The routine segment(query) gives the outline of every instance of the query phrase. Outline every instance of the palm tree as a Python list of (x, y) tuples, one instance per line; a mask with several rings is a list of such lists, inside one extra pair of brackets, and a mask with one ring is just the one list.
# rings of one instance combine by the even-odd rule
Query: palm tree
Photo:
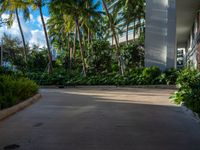
[(141, 34), (141, 28), (144, 28), (145, 10), (145, 1), (143, 0), (119, 0), (115, 5), (115, 7), (117, 7), (116, 11), (124, 10), (122, 12), (122, 17), (124, 21), (124, 28), (126, 28), (126, 38), (128, 42), (128, 32), (130, 23), (133, 23), (133, 38), (135, 41), (136, 31), (139, 30), (139, 34)]
[(18, 25), (19, 27), (20, 32), (22, 39), (23, 46), (24, 48), (23, 52), (25, 64), (27, 61), (27, 49), (24, 35), (20, 20), (19, 16), (18, 11), (22, 11), (23, 13), (23, 17), (25, 20), (26, 21), (30, 19), (30, 15), (28, 5), (28, 3), (23, 1), (23, 0), (14, 1), (8, 0), (1, 0), (0, 3), (0, 16), (4, 13), (8, 13), (9, 15), (9, 19), (8, 17), (7, 23), (8, 27), (11, 27), (13, 25), (13, 21), (14, 21), (16, 15)]
[(52, 9), (55, 13), (57, 9), (58, 10), (61, 10), (61, 13), (65, 21), (64, 21), (62, 25), (67, 27), (69, 33), (70, 32), (74, 32), (74, 59), (75, 57), (76, 42), (77, 40), (76, 38), (78, 34), (78, 38), (79, 44), (81, 57), (83, 69), (83, 75), (86, 76), (86, 68), (84, 54), (84, 46), (82, 41), (86, 41), (82, 39), (84, 39), (85, 37), (86, 40), (84, 32), (85, 33), (84, 27), (88, 28), (92, 27), (90, 25), (90, 20), (92, 20), (93, 19), (88, 19), (98, 15), (99, 14), (96, 10), (97, 4), (92, 5), (88, 5), (92, 3), (92, 0), (70, 0), (60, 3), (60, 0), (55, 0), (50, 4), (52, 7)]
[[(73, 35), (73, 31), (75, 27), (75, 23), (73, 18), (70, 18), (72, 17), (68, 15), (63, 13), (64, 12), (64, 8), (61, 3), (58, 3), (58, 1), (53, 1), (55, 2), (50, 3), (49, 8), (50, 15), (50, 19), (48, 20), (47, 25), (49, 30), (48, 31), (50, 38), (52, 39), (51, 42), (56, 50), (65, 50), (66, 54), (66, 59), (67, 59), (69, 55), (69, 67), (70, 69), (72, 65), (72, 61), (73, 55), (75, 59), (76, 40), (77, 41), (76, 29)], [(73, 37), (74, 39), (73, 52), (71, 45), (72, 41)]]
[(41, 19), (42, 23), (45, 36), (46, 42), (48, 53), (49, 64), (48, 65), (48, 73), (52, 73), (53, 69), (52, 61), (52, 57), (50, 45), (47, 32), (46, 25), (44, 19), (42, 8), (46, 3), (45, 4), (45, 0), (27, 0), (29, 1), (29, 5), (32, 6), (33, 10), (39, 9)]
[(115, 30), (114, 20), (108, 10), (108, 8), (105, 0), (102, 0), (103, 6), (107, 16), (109, 20), (110, 26), (112, 33), (113, 36), (115, 41), (116, 54), (118, 61), (119, 66), (120, 70), (119, 68), (121, 74), (124, 75), (124, 70), (122, 64), (122, 62), (120, 54), (119, 45), (117, 37), (117, 34)]

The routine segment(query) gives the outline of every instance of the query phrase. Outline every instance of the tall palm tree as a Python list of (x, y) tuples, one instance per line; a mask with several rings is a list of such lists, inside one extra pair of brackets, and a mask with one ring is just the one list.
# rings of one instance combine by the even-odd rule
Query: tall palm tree
[(42, 23), (45, 36), (46, 42), (48, 53), (49, 64), (48, 65), (48, 73), (52, 73), (53, 69), (52, 60), (52, 55), (50, 45), (48, 36), (45, 22), (43, 14), (42, 7), (47, 4), (45, 0), (27, 0), (29, 1), (29, 5), (32, 6), (33, 10), (39, 9), (37, 10), (39, 10)]
[[(66, 53), (66, 57), (67, 61), (69, 56), (69, 69), (70, 67), (71, 69), (73, 56), (75, 61), (75, 53), (77, 37), (76, 32), (74, 19), (70, 16), (66, 14), (62, 13), (64, 12), (64, 8), (62, 5), (62, 3), (58, 3), (58, 1), (53, 1), (55, 2), (50, 3), (49, 7), (50, 17), (47, 24), (49, 30), (48, 31), (49, 35), (52, 40), (51, 41), (54, 47), (56, 46), (56, 50), (64, 50)], [(72, 40), (74, 37), (74, 41), (73, 50), (72, 49)], [(59, 47), (57, 46), (58, 44), (59, 46)]]
[[(85, 32), (83, 27), (86, 26), (89, 28), (89, 23), (88, 23), (90, 19), (87, 18), (90, 18), (92, 16), (97, 16), (98, 14), (98, 12), (96, 10), (97, 4), (92, 5), (88, 5), (86, 4), (93, 2), (90, 0), (68, 0), (61, 3), (60, 4), (60, 0), (54, 0), (50, 5), (54, 7), (54, 11), (57, 9), (62, 11), (65, 22), (64, 21), (63, 26), (67, 26), (70, 32), (71, 30), (71, 32), (75, 31), (74, 38), (74, 48), (76, 45), (76, 34), (77, 32), (79, 44), (81, 57), (83, 69), (83, 75), (86, 76), (86, 68), (84, 54), (84, 46), (82, 40), (83, 42), (84, 34)], [(75, 48), (74, 50), (74, 56), (75, 54)]]
[(115, 28), (114, 21), (111, 14), (109, 12), (106, 1), (104, 0), (102, 0), (102, 3), (107, 16), (109, 20), (110, 26), (112, 33), (113, 36), (115, 41), (116, 54), (118, 61), (119, 66), (120, 70), (119, 68), (121, 74), (124, 75), (124, 71), (121, 58), (120, 53), (119, 45), (117, 37), (117, 32), (116, 34)]
[(0, 16), (4, 13), (8, 13), (9, 15), (9, 19), (8, 17), (7, 23), (8, 27), (11, 27), (13, 24), (15, 17), (17, 18), (17, 21), (19, 28), (22, 39), (23, 46), (24, 48), (23, 53), (24, 57), (24, 61), (27, 62), (27, 49), (24, 35), (23, 30), (21, 24), (20, 18), (19, 17), (19, 13), (17, 12), (22, 11), (23, 13), (23, 17), (25, 20), (26, 21), (30, 19), (30, 15), (28, 5), (28, 3), (23, 1), (23, 0), (14, 1), (8, 0), (1, 0), (0, 3)]

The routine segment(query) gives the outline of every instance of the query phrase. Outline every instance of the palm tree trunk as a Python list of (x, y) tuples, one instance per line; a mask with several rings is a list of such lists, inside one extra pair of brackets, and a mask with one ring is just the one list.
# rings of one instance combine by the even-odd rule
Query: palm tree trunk
[(139, 37), (141, 34), (141, 20), (139, 16), (138, 20), (139, 24), (138, 22), (139, 26)]
[(118, 60), (119, 68), (121, 69), (119, 69), (121, 74), (124, 75), (124, 70), (122, 64), (120, 53), (118, 40), (117, 39), (117, 35), (116, 34), (114, 25), (111, 17), (108, 10), (105, 0), (102, 0), (104, 9), (105, 9), (106, 13), (106, 14), (108, 17), (110, 24), (110, 25), (114, 39), (115, 39), (116, 54)]
[[(84, 28), (82, 31), (83, 43), (84, 48), (86, 45), (86, 39), (84, 31)], [(79, 28), (80, 28), (80, 27), (79, 26)]]
[(129, 24), (127, 22), (126, 33), (126, 43), (128, 46), (129, 36)]
[(73, 48), (73, 52), (74, 64), (76, 60), (76, 47), (77, 33), (77, 26), (75, 26), (74, 37), (74, 43)]
[(68, 48), (67, 49), (69, 53), (69, 67), (71, 70), (72, 62), (72, 57), (70, 45), (70, 33), (68, 33), (67, 37), (68, 35)]
[(48, 73), (52, 73), (53, 69), (52, 60), (52, 56), (50, 48), (50, 46), (47, 33), (46, 27), (43, 16), (42, 7), (40, 6), (39, 8), (41, 20), (42, 22), (45, 35), (46, 42), (47, 46), (48, 54), (49, 64), (48, 69)]
[(114, 44), (114, 39), (112, 35), (112, 47)]
[(136, 30), (136, 26), (135, 28), (136, 24), (134, 19), (133, 32), (133, 39), (135, 42)]
[(88, 27), (88, 46), (90, 43), (90, 29)]
[(77, 30), (78, 34), (79, 42), (80, 49), (82, 62), (83, 68), (83, 74), (86, 78), (86, 69), (84, 59), (83, 48), (81, 38), (81, 34), (79, 26), (79, 21), (77, 16), (76, 18), (76, 22)]
[(3, 66), (3, 38), (1, 41), (1, 48), (0, 46), (1, 50), (1, 60), (0, 65)]
[(69, 51), (70, 47), (70, 33), (68, 33), (67, 36), (67, 48)]
[(15, 11), (17, 19), (18, 24), (20, 31), (20, 33), (22, 38), (23, 48), (24, 46), (23, 54), (25, 63), (27, 63), (27, 55), (26, 51), (27, 53), (25, 40), (24, 36), (21, 24), (19, 17), (18, 11), (16, 8)]

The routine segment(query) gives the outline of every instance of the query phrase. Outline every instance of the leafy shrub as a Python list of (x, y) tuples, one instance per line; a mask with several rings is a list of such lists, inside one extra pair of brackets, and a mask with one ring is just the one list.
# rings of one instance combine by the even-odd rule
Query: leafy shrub
[(5, 68), (0, 66), (0, 75), (6, 74), (10, 75), (14, 74), (14, 72), (7, 68)]
[(143, 79), (143, 84), (155, 84), (155, 79), (161, 75), (161, 72), (159, 68), (154, 66), (149, 68), (144, 68), (144, 70), (143, 70), (141, 78)]
[(46, 73), (41, 72), (35, 73), (27, 73), (27, 77), (39, 84), (42, 85), (142, 85), (163, 84), (167, 84), (168, 78), (168, 76), (172, 76), (170, 73), (166, 74), (167, 73), (163, 73), (156, 67), (152, 67), (150, 68), (135, 68), (130, 70), (125, 73), (125, 77), (120, 75), (115, 71), (111, 73), (105, 73), (105, 72), (97, 74), (98, 75), (92, 74), (88, 74), (88, 76), (87, 77), (83, 77), (79, 71), (80, 70), (75, 70), (67, 71), (63, 69), (54, 69), (54, 72), (50, 75)]
[(4, 76), (0, 76), (0, 109), (9, 107), (14, 105), (32, 96), (37, 93), (38, 89), (38, 88), (37, 84), (30, 80), (26, 78), (15, 78), (11, 76), (7, 75), (2, 75)]
[(110, 45), (108, 41), (102, 40), (96, 40), (98, 41), (93, 41), (91, 45), (89, 47), (87, 60), (89, 68), (89, 72), (92, 73), (98, 73), (105, 72), (109, 72), (111, 68), (112, 58), (112, 50)]
[(172, 84), (176, 84), (176, 81), (179, 75), (179, 71), (175, 70), (177, 69), (172, 68), (172, 69), (167, 70), (163, 73), (166, 75), (166, 82), (168, 85)]
[(179, 89), (171, 98), (173, 100), (178, 104), (183, 103), (188, 107), (194, 111), (200, 114), (200, 72), (196, 71), (198, 70), (189, 69), (185, 69), (180, 72), (180, 73), (177, 80), (177, 84), (180, 88)]
[(124, 61), (126, 67), (128, 68), (143, 67), (144, 65), (144, 49), (137, 43), (131, 43), (131, 44), (123, 46), (121, 49), (122, 53), (122, 57)]

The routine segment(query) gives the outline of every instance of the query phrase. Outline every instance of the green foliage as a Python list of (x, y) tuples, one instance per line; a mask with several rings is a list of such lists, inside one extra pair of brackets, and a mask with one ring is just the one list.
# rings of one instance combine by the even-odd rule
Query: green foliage
[(149, 85), (154, 84), (155, 84), (155, 79), (161, 75), (161, 72), (159, 68), (154, 66), (149, 68), (144, 68), (143, 73), (142, 71), (143, 84), (151, 84)]
[(176, 71), (178, 70), (171, 68), (173, 69), (169, 69), (164, 72), (166, 80), (167, 85), (171, 85), (170, 84), (174, 85), (175, 84), (177, 79), (179, 75), (179, 71)]
[(179, 89), (171, 98), (173, 100), (178, 104), (183, 103), (188, 107), (194, 111), (200, 114), (200, 72), (199, 72), (196, 70), (185, 68), (187, 69), (182, 70), (179, 75), (177, 79), (177, 84), (180, 88)]
[(13, 106), (14, 105), (32, 96), (37, 93), (38, 89), (38, 88), (37, 84), (30, 80), (26, 78), (18, 78), (7, 75), (3, 75), (1, 76), (0, 77), (0, 109), (1, 109)]
[(23, 47), (21, 46), (21, 42), (19, 38), (15, 37), (13, 37), (10, 35), (4, 33), (2, 38), (3, 42), (3, 53), (4, 51), (3, 59), (12, 63), (12, 65), (16, 65), (17, 67), (18, 68), (22, 70), (25, 68), (25, 63), (23, 57)]
[(108, 41), (102, 40), (96, 40), (98, 41), (93, 41), (91, 45), (89, 46), (88, 57), (87, 59), (89, 67), (89, 72), (97, 73), (108, 72), (111, 70), (112, 56), (112, 50)]
[(131, 44), (123, 46), (121, 50), (122, 52), (122, 56), (124, 60), (124, 62), (127, 68), (131, 68), (140, 67), (144, 66), (144, 49), (137, 43), (131, 43)]
[[(42, 85), (67, 85), (65, 86), (74, 85), (120, 85), (146, 85), (163, 84), (167, 84), (168, 78), (168, 76), (173, 76), (171, 75), (169, 70), (167, 76), (166, 74), (161, 72), (157, 67), (153, 67), (149, 68), (135, 68), (126, 72), (125, 76), (122, 76), (118, 74), (118, 72), (105, 73), (92, 74), (92, 73), (85, 77), (82, 76), (79, 70), (75, 70), (71, 71), (62, 69), (55, 69), (53, 73), (49, 75), (50, 74), (39, 72), (41, 73), (27, 73), (27, 77), (39, 84)], [(162, 79), (163, 80), (158, 80), (158, 79)]]
[(47, 66), (48, 63), (47, 52), (46, 50), (38, 51), (38, 49), (36, 50), (31, 52), (31, 53), (28, 58), (27, 67), (28, 70), (31, 71), (44, 71)]

